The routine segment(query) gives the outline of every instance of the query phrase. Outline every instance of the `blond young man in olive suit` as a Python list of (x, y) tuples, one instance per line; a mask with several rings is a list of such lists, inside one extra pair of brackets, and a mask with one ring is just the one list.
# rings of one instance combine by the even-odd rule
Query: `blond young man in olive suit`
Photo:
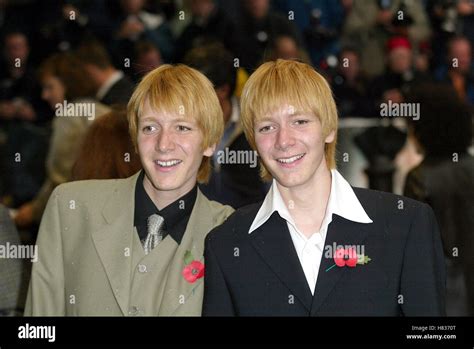
[[(204, 266), (203, 254), (204, 238), (211, 229), (220, 224), (232, 213), (233, 209), (207, 199), (197, 188), (197, 182), (206, 182), (210, 171), (209, 159), (223, 132), (223, 118), (219, 103), (211, 83), (198, 71), (182, 65), (174, 66), (164, 65), (149, 73), (137, 87), (128, 105), (130, 131), (141, 159), (143, 170), (128, 179), (80, 181), (59, 186), (52, 194), (43, 217), (37, 242), (39, 250), (38, 262), (34, 265), (27, 300), (25, 315), (67, 315), (152, 316), (157, 315), (200, 316), (202, 307)], [(144, 214), (147, 210), (164, 217), (162, 240), (151, 250), (145, 249), (147, 222)]]

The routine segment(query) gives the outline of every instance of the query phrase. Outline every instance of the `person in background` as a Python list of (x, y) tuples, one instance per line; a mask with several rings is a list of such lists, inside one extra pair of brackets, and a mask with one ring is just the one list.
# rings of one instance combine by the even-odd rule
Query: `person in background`
[(470, 42), (467, 38), (460, 36), (455, 36), (448, 41), (447, 46), (447, 63), (437, 68), (435, 75), (438, 81), (450, 84), (456, 91), (460, 99), (467, 102), (472, 106), (474, 106), (474, 64), (472, 60), (472, 46)]
[(72, 180), (127, 178), (131, 176), (141, 169), (140, 161), (128, 133), (128, 126), (126, 110), (113, 110), (94, 121), (87, 131), (83, 143), (72, 170)]
[(369, 88), (369, 94), (373, 102), (373, 115), (380, 116), (380, 103), (386, 103), (391, 100), (394, 103), (402, 103), (406, 95), (418, 84), (430, 81), (431, 77), (414, 69), (414, 62), (412, 46), (408, 38), (401, 36), (396, 36), (388, 40), (386, 44), (386, 60), (387, 68), (384, 73), (374, 78)]
[[(2, 56), (0, 60), (0, 195), (4, 204), (15, 208), (32, 199), (39, 189), (44, 179), (44, 164), (50, 131), (50, 123), (52, 112), (48, 104), (41, 99), (41, 88), (35, 72), (35, 66), (31, 59), (30, 43), (25, 33), (13, 29), (4, 34)], [(21, 154), (21, 161), (18, 161), (18, 154)]]
[(171, 62), (174, 56), (174, 44), (168, 24), (163, 13), (158, 14), (149, 12), (144, 9), (146, 0), (121, 0), (116, 2), (110, 2), (114, 4), (118, 3), (118, 9), (111, 17), (109, 25), (106, 27), (109, 32), (110, 42), (110, 48), (113, 53), (114, 64), (118, 66), (123, 66), (124, 59), (129, 58), (135, 43), (140, 40), (146, 40), (151, 42), (161, 51), (164, 62)]
[(162, 56), (158, 48), (149, 41), (140, 41), (136, 43), (134, 52), (133, 67), (134, 72), (133, 76), (133, 80), (137, 83), (141, 80), (141, 78), (151, 71), (163, 64)]
[(459, 18), (459, 25), (461, 34), (466, 37), (470, 41), (472, 46), (474, 43), (474, 2), (471, 0), (457, 0), (456, 7)]
[(364, 72), (362, 72), (360, 64), (360, 55), (357, 49), (348, 46), (341, 49), (338, 59), (338, 65), (336, 73), (330, 79), (340, 117), (366, 117), (370, 116), (371, 110), (371, 104), (368, 95), (368, 80)]
[(95, 96), (98, 101), (108, 106), (117, 105), (126, 105), (133, 92), (134, 85), (128, 77), (122, 71), (115, 68), (112, 63), (109, 55), (105, 48), (98, 42), (91, 41), (83, 44), (77, 49), (76, 54), (84, 66), (86, 73), (89, 77), (94, 85), (95, 91)]
[(215, 0), (190, 0), (191, 21), (184, 29), (177, 40), (176, 45), (176, 60), (180, 62), (183, 60), (187, 52), (193, 48), (203, 45), (205, 42), (216, 41), (221, 42), (227, 50), (231, 52), (236, 57), (243, 49), (240, 37), (235, 25), (224, 12), (220, 9)]
[(340, 37), (342, 28), (347, 14), (350, 10), (352, 6), (353, 0), (309, 0), (305, 1), (295, 0), (276, 0), (272, 2), (275, 10), (280, 12), (286, 16), (292, 15), (292, 19), (299, 30), (303, 34), (305, 46), (307, 48), (313, 66), (320, 68), (326, 65), (326, 59), (330, 56), (337, 56), (340, 49)]
[(420, 119), (409, 123), (409, 134), (414, 140), (419, 152), (425, 157), (422, 162), (408, 173), (405, 183), (404, 195), (426, 203), (432, 207), (439, 222), (447, 268), (447, 289), (446, 310), (448, 316), (474, 316), (474, 231), (474, 158), (467, 152), (472, 140), (472, 114), (465, 102), (461, 100), (451, 87), (437, 84), (421, 85), (408, 100), (420, 105)]
[(269, 0), (242, 0), (242, 20), (238, 22), (237, 30), (242, 40), (242, 48), (237, 56), (240, 60), (240, 65), (246, 69), (250, 74), (265, 58), (264, 53), (269, 48), (269, 44), (278, 36), (287, 35), (298, 41), (299, 45), (302, 41), (301, 36), (294, 25), (284, 16), (271, 10)]
[(34, 31), (35, 7), (35, 3), (31, 1), (16, 1), (0, 0), (0, 40), (3, 40), (4, 33), (7, 33), (14, 28), (17, 30), (19, 29), (26, 33), (31, 33)]
[[(39, 192), (33, 200), (22, 205), (18, 210), (15, 220), (16, 225), (21, 228), (29, 227), (32, 223), (40, 221), (42, 215), (49, 197), (56, 186), (71, 180), (73, 164), (82, 145), (83, 139), (87, 129), (93, 120), (110, 110), (92, 97), (94, 89), (79, 59), (71, 53), (60, 53), (52, 56), (42, 63), (39, 70), (39, 74), (42, 87), (42, 98), (48, 102), (51, 108), (55, 110), (55, 116), (53, 122), (53, 129), (46, 164), (46, 170), (47, 176)], [(84, 112), (84, 115), (78, 115), (76, 105), (84, 106), (83, 111), (93, 111), (91, 116)], [(63, 105), (68, 103), (72, 106), (72, 116)]]
[(49, 120), (49, 116), (50, 111), (47, 106), (41, 99), (40, 94), (41, 90), (35, 75), (34, 70), (29, 61), (30, 51), (28, 39), (23, 32), (13, 31), (6, 34), (4, 38), (4, 47), (3, 58), (0, 63), (0, 124), (8, 120), (20, 120), (30, 122), (43, 122)]
[(384, 61), (386, 43), (388, 39), (394, 36), (403, 36), (408, 38), (412, 46), (416, 47), (420, 42), (428, 39), (431, 33), (431, 29), (425, 9), (422, 1), (392, 0), (366, 0), (364, 1), (353, 1), (351, 9), (344, 24), (343, 35), (341, 42), (342, 46), (349, 45), (355, 45), (361, 51), (361, 65), (363, 70), (372, 78), (383, 73), (385, 68), (385, 59)]
[[(250, 147), (243, 132), (240, 121), (240, 110), (238, 98), (234, 95), (236, 83), (236, 69), (231, 55), (220, 42), (191, 50), (185, 57), (186, 64), (202, 72), (213, 83), (223, 112), (224, 122), (224, 134), (216, 148), (212, 161), (213, 172), (208, 183), (201, 185), (201, 189), (209, 198), (236, 208), (262, 200), (266, 191), (264, 183), (260, 180), (256, 155)], [(233, 154), (236, 160), (238, 154), (246, 154), (246, 164), (239, 161), (232, 162), (230, 157), (226, 158), (225, 154)]]
[(264, 61), (270, 61), (280, 59), (292, 59), (296, 60), (310, 64), (310, 59), (306, 51), (303, 47), (299, 46), (298, 42), (292, 37), (288, 35), (278, 35), (270, 44), (269, 49), (265, 56)]
[(470, 41), (471, 45), (474, 44), (474, 2), (471, 0), (457, 0), (453, 1), (439, 0), (429, 0), (426, 4), (427, 9), (433, 30), (433, 34), (431, 40), (433, 48), (432, 66), (437, 67), (442, 65), (446, 59), (447, 45), (451, 38), (460, 35), (466, 38)]

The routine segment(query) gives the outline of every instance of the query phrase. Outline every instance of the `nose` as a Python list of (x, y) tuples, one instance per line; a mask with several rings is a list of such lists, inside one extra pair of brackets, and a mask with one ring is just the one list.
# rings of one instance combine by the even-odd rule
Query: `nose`
[(289, 148), (294, 145), (295, 141), (294, 137), (292, 134), (291, 130), (286, 126), (281, 126), (277, 132), (277, 136), (275, 145), (278, 150), (286, 151)]
[(163, 129), (158, 136), (155, 148), (158, 152), (165, 153), (166, 153), (172, 150), (174, 146), (173, 137), (170, 131), (165, 129)]

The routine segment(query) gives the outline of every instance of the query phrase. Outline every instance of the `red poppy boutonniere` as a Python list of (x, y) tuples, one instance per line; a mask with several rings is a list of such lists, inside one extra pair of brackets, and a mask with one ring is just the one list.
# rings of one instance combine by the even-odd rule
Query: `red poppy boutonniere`
[(185, 267), (182, 271), (182, 274), (185, 280), (190, 283), (193, 283), (204, 276), (204, 264), (197, 260), (195, 260), (191, 252), (188, 249), (185, 253), (184, 258)]
[(352, 247), (353, 248), (341, 248), (337, 249), (334, 255), (334, 260), (335, 264), (328, 268), (326, 272), (330, 270), (336, 266), (341, 267), (345, 267), (345, 266), (353, 268), (357, 265), (364, 265), (371, 261), (371, 260), (368, 256), (363, 254), (357, 255), (356, 249)]

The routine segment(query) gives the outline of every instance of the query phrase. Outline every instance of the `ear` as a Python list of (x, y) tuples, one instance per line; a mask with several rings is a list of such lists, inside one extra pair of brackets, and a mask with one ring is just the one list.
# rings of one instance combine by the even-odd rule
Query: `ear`
[(214, 154), (216, 148), (216, 144), (214, 144), (204, 150), (203, 152), (203, 156), (210, 157)]
[(332, 143), (334, 141), (335, 137), (335, 130), (334, 130), (332, 131), (328, 134), (328, 135), (325, 140), (325, 143)]

